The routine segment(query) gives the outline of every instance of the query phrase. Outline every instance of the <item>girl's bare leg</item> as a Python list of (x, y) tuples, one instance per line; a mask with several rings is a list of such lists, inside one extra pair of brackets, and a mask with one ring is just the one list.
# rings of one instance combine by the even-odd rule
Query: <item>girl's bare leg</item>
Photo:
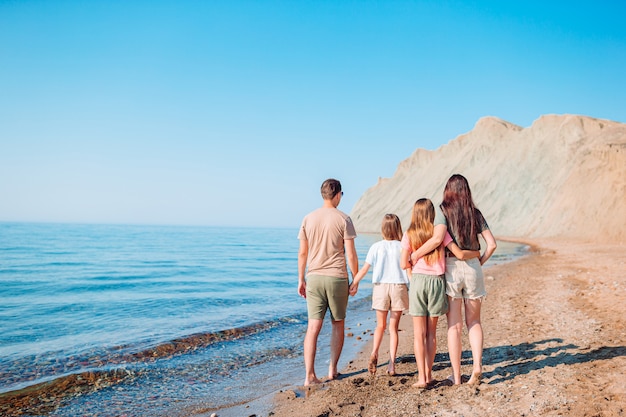
[(381, 343), (386, 329), (387, 315), (387, 311), (383, 310), (376, 310), (377, 326), (374, 333), (373, 346), (369, 364), (368, 369), (371, 374), (375, 374), (378, 361), (378, 354)]
[(449, 310), (447, 314), (448, 328), (448, 348), (451, 365), (453, 373), (453, 382), (456, 386), (461, 383), (461, 360), (462, 346), (461, 341), (463, 325), (462, 318), (462, 311), (463, 299), (448, 297), (449, 303)]
[(418, 370), (418, 382), (412, 385), (415, 387), (424, 388), (427, 386), (425, 363), (426, 365), (426, 347), (427, 325), (427, 317), (423, 316), (413, 316), (414, 338), (414, 348), (415, 358)]
[(397, 352), (398, 344), (398, 333), (399, 323), (402, 316), (402, 311), (391, 311), (390, 314), (389, 330), (390, 352), (390, 357), (389, 364), (387, 370), (388, 374), (395, 375), (395, 361)]
[(425, 358), (426, 378), (426, 383), (429, 384), (433, 382), (432, 371), (433, 366), (436, 352), (436, 330), (438, 321), (438, 317), (428, 317), (427, 319), (426, 354)]
[(473, 384), (479, 383), (482, 377), (482, 364), (483, 342), (483, 333), (480, 316), (482, 303), (481, 299), (468, 300), (465, 300), (465, 311), (466, 323), (469, 335), (469, 340), (472, 352), (473, 364), (473, 369), (472, 374), (468, 383)]

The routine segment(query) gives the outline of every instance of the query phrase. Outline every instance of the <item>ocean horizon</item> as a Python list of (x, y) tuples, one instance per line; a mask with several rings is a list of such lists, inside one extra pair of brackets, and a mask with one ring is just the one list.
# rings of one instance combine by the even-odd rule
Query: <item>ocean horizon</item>
[[(71, 416), (79, 414), (100, 415), (191, 415), (241, 404), (293, 384), (300, 384), (303, 376), (302, 345), (306, 324), (306, 303), (297, 293), (297, 228), (69, 224), (0, 222), (0, 407), (0, 411), (15, 411), (19, 405), (8, 400), (28, 391), (37, 399), (39, 415)], [(356, 297), (350, 297), (347, 326), (364, 334), (346, 341), (343, 361), (363, 345), (374, 317), (370, 309), (371, 281), (366, 276)], [(525, 246), (502, 241), (490, 263), (506, 262), (524, 254)], [(376, 234), (359, 234), (355, 242), (361, 266), (370, 245), (381, 238)], [(325, 375), (324, 336), (320, 340), (319, 375)]]

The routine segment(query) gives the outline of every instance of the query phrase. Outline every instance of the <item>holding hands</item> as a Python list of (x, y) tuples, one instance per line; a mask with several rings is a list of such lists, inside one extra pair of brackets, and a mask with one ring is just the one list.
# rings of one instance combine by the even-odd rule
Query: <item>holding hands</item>
[(355, 281), (353, 281), (349, 288), (349, 292), (350, 296), (354, 296), (356, 295), (358, 291), (358, 287), (359, 283)]
[(349, 293), (351, 296), (355, 296), (357, 294), (358, 290), (358, 286), (360, 281), (367, 273), (369, 269), (370, 265), (366, 261), (363, 266), (356, 274), (357, 275), (353, 275), (353, 279), (352, 283), (349, 288)]

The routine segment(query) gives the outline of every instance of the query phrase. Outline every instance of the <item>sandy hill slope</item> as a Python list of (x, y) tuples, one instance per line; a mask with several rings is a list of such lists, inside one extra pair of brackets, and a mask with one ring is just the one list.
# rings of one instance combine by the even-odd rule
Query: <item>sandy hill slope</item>
[(407, 159), (401, 162), (392, 178), (381, 178), (376, 185), (367, 190), (350, 213), (358, 231), (379, 233), (382, 215), (389, 212), (399, 214), (404, 230), (408, 227), (413, 204), (418, 198), (429, 197), (438, 205), (441, 201), (443, 188), (449, 176), (456, 173), (464, 175), (468, 179), (476, 205), (480, 208), (497, 237), (539, 238), (552, 237), (580, 239), (599, 241), (610, 238), (613, 243), (625, 242), (626, 229), (626, 124), (583, 116), (567, 115), (544, 115), (526, 129), (494, 117), (482, 117), (470, 132), (458, 137), (434, 151), (418, 149)]

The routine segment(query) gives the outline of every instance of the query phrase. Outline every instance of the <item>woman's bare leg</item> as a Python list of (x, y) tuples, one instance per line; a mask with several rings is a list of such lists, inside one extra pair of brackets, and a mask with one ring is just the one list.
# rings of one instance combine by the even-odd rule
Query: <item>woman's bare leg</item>
[(462, 316), (462, 311), (463, 299), (448, 297), (449, 303), (449, 310), (447, 314), (448, 330), (448, 348), (451, 365), (453, 373), (453, 382), (456, 386), (461, 383), (461, 359), (462, 347), (461, 340), (463, 327)]
[(469, 340), (472, 352), (473, 364), (473, 369), (472, 374), (468, 383), (472, 384), (479, 383), (482, 376), (482, 364), (483, 342), (483, 333), (480, 316), (481, 314), (482, 299), (472, 299), (474, 300), (465, 299), (465, 311), (466, 323), (469, 335)]

